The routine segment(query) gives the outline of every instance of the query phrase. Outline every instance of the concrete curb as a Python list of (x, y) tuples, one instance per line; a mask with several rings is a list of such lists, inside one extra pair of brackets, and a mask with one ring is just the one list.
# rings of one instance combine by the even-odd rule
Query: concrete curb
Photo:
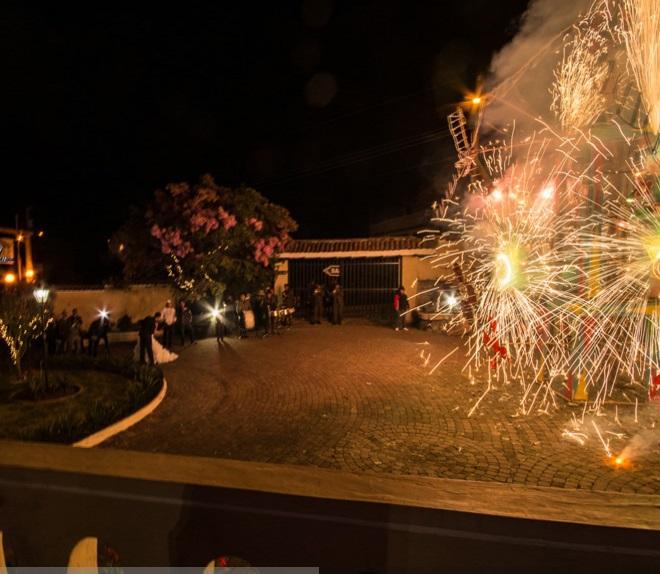
[(75, 447), (86, 448), (95, 447), (110, 438), (122, 432), (141, 421), (154, 411), (158, 407), (165, 397), (167, 392), (167, 380), (163, 378), (162, 388), (156, 396), (147, 404), (132, 414), (93, 434), (71, 445)]

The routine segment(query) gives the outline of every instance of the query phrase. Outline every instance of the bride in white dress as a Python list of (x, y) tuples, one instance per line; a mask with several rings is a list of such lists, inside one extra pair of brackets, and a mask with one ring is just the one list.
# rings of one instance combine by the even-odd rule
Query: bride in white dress
[[(176, 353), (171, 352), (160, 344), (154, 335), (152, 335), (152, 347), (154, 360), (154, 364), (161, 364), (174, 361), (179, 357)], [(135, 361), (139, 363), (140, 357), (140, 341), (138, 336), (138, 338), (133, 355)]]

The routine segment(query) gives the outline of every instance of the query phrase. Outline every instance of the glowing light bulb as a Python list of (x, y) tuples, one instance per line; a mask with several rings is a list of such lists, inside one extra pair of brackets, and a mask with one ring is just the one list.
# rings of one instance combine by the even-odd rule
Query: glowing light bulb
[(38, 288), (34, 290), (33, 294), (37, 302), (41, 304), (45, 304), (48, 299), (49, 295), (49, 290), (45, 288)]
[(447, 304), (451, 307), (455, 306), (458, 302), (458, 300), (454, 294), (451, 294), (447, 296)]
[(14, 283), (16, 281), (16, 277), (15, 274), (10, 272), (11, 273), (7, 273), (4, 278), (5, 283), (10, 284)]
[(476, 96), (472, 98), (471, 101), (474, 105), (478, 105), (482, 102), (481, 97), (477, 96)]
[(494, 201), (501, 201), (503, 197), (503, 193), (500, 188), (495, 188), (492, 193), (491, 196)]

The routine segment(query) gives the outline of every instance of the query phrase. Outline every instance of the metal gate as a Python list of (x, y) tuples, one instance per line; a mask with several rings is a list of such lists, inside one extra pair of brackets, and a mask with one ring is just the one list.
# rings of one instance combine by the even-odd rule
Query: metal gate
[[(371, 314), (385, 311), (391, 307), (394, 294), (401, 283), (401, 257), (374, 257), (370, 258), (334, 258), (312, 259), (290, 259), (288, 263), (288, 275), (289, 283), (300, 300), (302, 309), (307, 309), (310, 301), (312, 283), (330, 287), (338, 280), (343, 287), (346, 311), (352, 314)], [(325, 274), (323, 270), (335, 265), (339, 267), (340, 276), (336, 278)]]

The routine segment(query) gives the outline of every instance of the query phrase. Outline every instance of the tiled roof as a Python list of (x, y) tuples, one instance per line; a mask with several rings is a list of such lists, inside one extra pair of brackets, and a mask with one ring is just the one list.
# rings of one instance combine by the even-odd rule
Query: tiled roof
[(395, 251), (424, 249), (432, 246), (427, 243), (422, 244), (420, 238), (412, 236), (403, 237), (376, 237), (341, 239), (303, 239), (291, 241), (285, 249), (285, 253), (323, 253), (346, 252), (372, 252)]

